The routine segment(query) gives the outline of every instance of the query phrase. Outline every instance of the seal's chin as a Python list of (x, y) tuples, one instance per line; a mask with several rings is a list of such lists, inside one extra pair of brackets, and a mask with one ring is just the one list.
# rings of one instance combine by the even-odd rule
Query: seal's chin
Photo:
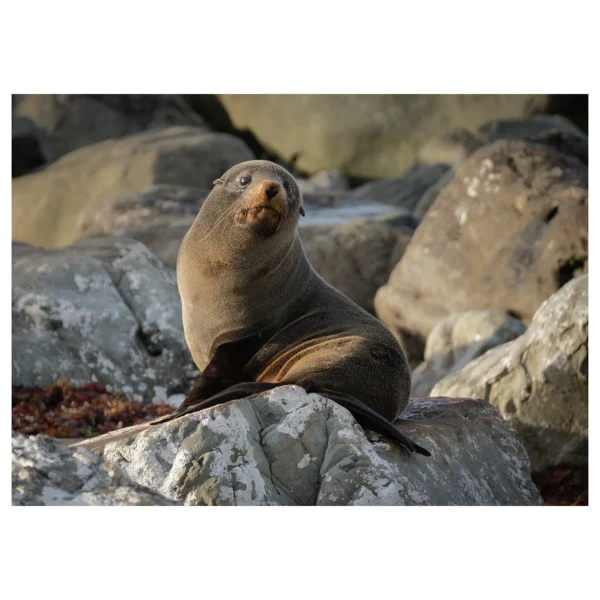
[(281, 220), (281, 214), (273, 206), (260, 204), (248, 207), (241, 210), (236, 214), (236, 223), (240, 226), (248, 228), (260, 235), (266, 237), (272, 235), (278, 230)]

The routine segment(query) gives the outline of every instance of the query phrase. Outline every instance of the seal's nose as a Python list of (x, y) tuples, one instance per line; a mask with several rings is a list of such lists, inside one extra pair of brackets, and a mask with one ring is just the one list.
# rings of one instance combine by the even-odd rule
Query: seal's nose
[(280, 190), (280, 186), (278, 183), (274, 182), (267, 182), (267, 184), (265, 190), (266, 195), (269, 200), (270, 200), (278, 194)]

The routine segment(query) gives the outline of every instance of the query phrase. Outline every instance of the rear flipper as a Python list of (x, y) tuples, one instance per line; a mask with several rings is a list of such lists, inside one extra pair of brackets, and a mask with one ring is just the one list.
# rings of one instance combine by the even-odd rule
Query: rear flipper
[[(155, 425), (166, 423), (182, 416), (190, 414), (234, 400), (243, 398), (284, 385), (289, 383), (273, 383), (243, 382), (232, 386), (208, 398), (191, 405), (186, 402), (172, 414), (159, 418), (147, 423), (142, 423), (74, 444), (71, 446), (81, 446), (89, 448), (103, 446), (110, 442), (128, 438), (141, 432)], [(307, 385), (307, 392), (313, 392), (332, 400), (348, 410), (362, 427), (384, 435), (411, 452), (416, 452), (425, 456), (432, 456), (429, 452), (403, 435), (396, 427), (379, 414), (360, 401), (351, 396)]]
[(409, 451), (414, 452), (426, 456), (431, 456), (430, 452), (403, 435), (395, 426), (382, 416), (370, 408), (362, 402), (351, 396), (327, 390), (320, 390), (317, 388), (309, 390), (332, 400), (348, 410), (362, 427), (373, 431), (379, 433), (392, 440)]
[(239, 399), (278, 387), (285, 384), (279, 383), (271, 383), (243, 382), (232, 386), (206, 399), (200, 401), (192, 405), (188, 405), (187, 401), (182, 404), (174, 413), (151, 421), (151, 425), (162, 424), (185, 415), (216, 406), (230, 401)]

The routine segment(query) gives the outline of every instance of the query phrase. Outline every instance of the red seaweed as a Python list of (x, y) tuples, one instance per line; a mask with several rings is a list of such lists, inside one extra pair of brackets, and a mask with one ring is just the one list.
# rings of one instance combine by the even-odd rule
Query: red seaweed
[(103, 384), (94, 382), (78, 388), (61, 383), (44, 388), (36, 387), (23, 387), (13, 388), (12, 397), (12, 429), (25, 435), (43, 434), (54, 437), (69, 438), (87, 438), (153, 419), (173, 412), (174, 408), (166, 404), (142, 403), (129, 400), (123, 392), (109, 392)]

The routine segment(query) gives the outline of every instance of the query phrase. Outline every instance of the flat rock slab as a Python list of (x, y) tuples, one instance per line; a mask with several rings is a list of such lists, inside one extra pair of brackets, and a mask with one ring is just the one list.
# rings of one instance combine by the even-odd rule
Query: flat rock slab
[(65, 249), (42, 249), (24, 244), (13, 244), (12, 343), (13, 385), (47, 387), (63, 377), (76, 387), (96, 380), (126, 394), (130, 399), (141, 401), (164, 401), (173, 394), (187, 393), (197, 372), (185, 343), (181, 318), (181, 305), (173, 272), (162, 265), (141, 243), (125, 238), (89, 238)]
[(432, 452), (431, 458), (410, 454), (375, 434), (367, 435), (347, 411), (332, 401), (294, 386), (284, 387), (183, 417), (141, 433), (133, 438), (109, 443), (102, 451), (105, 461), (127, 475), (135, 484), (160, 494), (169, 500), (189, 505), (540, 505), (542, 500), (530, 477), (529, 461), (522, 443), (512, 428), (490, 404), (478, 400), (437, 398), (412, 402), (397, 426), (404, 433)]
[(161, 496), (135, 486), (111, 467), (104, 464), (100, 458), (85, 448), (67, 448), (62, 441), (41, 435), (27, 437), (13, 432), (12, 441), (12, 504), (21, 506), (42, 505), (170, 505), (174, 503)]

